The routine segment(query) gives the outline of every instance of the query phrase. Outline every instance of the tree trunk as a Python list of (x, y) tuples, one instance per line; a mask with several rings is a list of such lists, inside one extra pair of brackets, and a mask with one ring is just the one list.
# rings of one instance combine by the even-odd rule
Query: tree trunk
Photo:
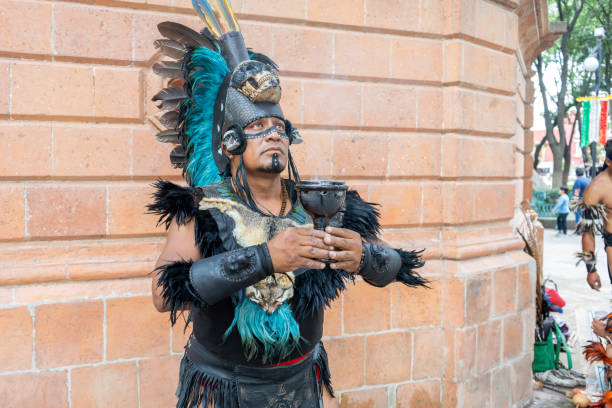
[(553, 170), (552, 185), (553, 189), (557, 189), (562, 186), (563, 178), (563, 155), (562, 151), (557, 153), (553, 153)]
[(562, 186), (567, 186), (568, 182), (568, 179), (571, 166), (571, 144), (565, 149), (564, 156), (563, 160), (564, 159), (562, 175)]

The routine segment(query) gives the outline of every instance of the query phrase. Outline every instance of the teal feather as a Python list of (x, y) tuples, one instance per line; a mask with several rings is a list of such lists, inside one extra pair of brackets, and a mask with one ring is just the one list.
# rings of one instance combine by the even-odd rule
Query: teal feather
[(253, 359), (256, 355), (261, 353), (263, 363), (271, 363), (280, 362), (291, 354), (299, 345), (301, 339), (299, 325), (294, 318), (289, 304), (283, 304), (270, 315), (245, 296), (236, 307), (234, 318), (231, 325), (224, 334), (224, 340), (228, 337), (234, 328), (238, 330), (247, 360)]
[(207, 185), (220, 180), (219, 171), (215, 163), (212, 150), (213, 119), (214, 113), (214, 103), (224, 78), (229, 71), (226, 63), (220, 54), (203, 47), (198, 47), (192, 53), (188, 68), (190, 72), (188, 80), (191, 88), (192, 98), (185, 100), (185, 133), (187, 137), (187, 163), (185, 169), (191, 185), (198, 186)]

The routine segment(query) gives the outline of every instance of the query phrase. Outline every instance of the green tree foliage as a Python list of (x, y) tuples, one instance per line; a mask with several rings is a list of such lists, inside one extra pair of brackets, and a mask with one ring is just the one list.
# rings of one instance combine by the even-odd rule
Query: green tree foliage
[[(534, 63), (538, 78), (537, 90), (544, 104), (544, 119), (546, 127), (546, 136), (536, 145), (534, 167), (538, 167), (538, 156), (543, 147), (548, 143), (553, 154), (553, 187), (556, 188), (567, 183), (571, 162), (571, 145), (579, 136), (581, 104), (576, 102), (577, 97), (589, 95), (594, 91), (595, 75), (584, 70), (582, 63), (590, 55), (594, 55), (597, 47), (597, 39), (594, 35), (594, 28), (603, 27), (606, 33), (602, 43), (600, 90), (607, 93), (612, 89), (612, 0), (549, 0), (549, 20), (567, 22), (567, 31), (556, 42), (553, 47), (541, 53)], [(575, 120), (571, 121), (572, 126), (570, 135), (565, 130), (564, 122), (571, 109), (576, 111)], [(583, 156), (586, 165), (589, 160), (587, 152), (583, 150)], [(554, 81), (543, 77), (551, 75)]]

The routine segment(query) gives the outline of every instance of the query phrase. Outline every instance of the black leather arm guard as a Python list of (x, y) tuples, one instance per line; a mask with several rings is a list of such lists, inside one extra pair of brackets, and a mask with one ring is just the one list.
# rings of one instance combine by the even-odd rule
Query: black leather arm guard
[(273, 267), (266, 243), (243, 248), (199, 260), (192, 264), (189, 273), (189, 280), (197, 295), (207, 304), (211, 305), (229, 296), (233, 293), (265, 278), (273, 273)]
[(393, 281), (396, 277), (401, 268), (402, 262), (400, 254), (394, 249), (369, 243), (363, 243), (363, 262), (359, 271), (364, 280), (374, 286), (381, 287), (385, 286)]
[(595, 255), (594, 252), (580, 252), (576, 254), (578, 260), (576, 264), (577, 266), (580, 262), (584, 262), (587, 272), (588, 273), (592, 273), (597, 272), (596, 267), (597, 260)]

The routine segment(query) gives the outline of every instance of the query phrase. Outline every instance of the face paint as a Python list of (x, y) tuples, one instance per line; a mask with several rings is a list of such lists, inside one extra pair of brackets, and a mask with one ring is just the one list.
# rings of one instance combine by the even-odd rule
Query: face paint
[(272, 159), (272, 171), (278, 173), (279, 173), (283, 170), (281, 165), (279, 161), (279, 157), (277, 153), (274, 153)]
[(254, 139), (267, 137), (270, 133), (276, 132), (280, 138), (287, 139), (288, 141), (288, 136), (283, 132), (278, 129), (274, 126), (271, 127), (261, 132), (257, 133), (246, 133), (245, 135), (247, 139)]

